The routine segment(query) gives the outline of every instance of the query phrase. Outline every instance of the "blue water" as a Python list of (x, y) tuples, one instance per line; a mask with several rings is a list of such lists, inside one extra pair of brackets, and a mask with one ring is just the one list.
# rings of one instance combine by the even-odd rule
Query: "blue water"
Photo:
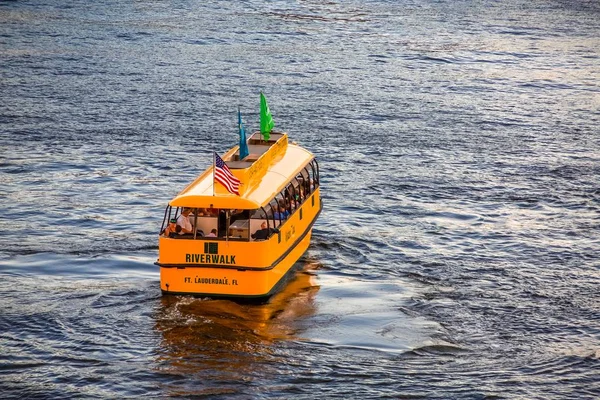
[[(600, 397), (600, 7), (597, 1), (289, 1), (62, 2), (33, 0), (0, 2), (0, 388), (3, 398), (306, 398), (436, 398), (579, 399)], [(237, 143), (237, 109), (240, 105), (248, 130), (258, 128), (258, 92), (266, 93), (276, 126), (316, 154), (320, 163), (324, 206), (297, 278), (267, 305), (241, 305), (227, 301), (161, 296), (157, 266), (157, 235), (166, 203), (210, 164), (213, 150), (221, 153)]]

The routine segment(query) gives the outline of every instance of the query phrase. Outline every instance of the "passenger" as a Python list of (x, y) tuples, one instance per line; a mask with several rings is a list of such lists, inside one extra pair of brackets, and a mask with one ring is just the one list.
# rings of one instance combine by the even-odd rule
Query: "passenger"
[(289, 218), (293, 211), (292, 204), (290, 200), (291, 199), (286, 199), (284, 202), (280, 203), (287, 214), (288, 215), (284, 218)]
[(296, 192), (296, 193), (291, 202), (292, 208), (292, 212), (299, 208), (301, 205), (304, 199), (304, 194), (301, 188), (299, 188)]
[(217, 237), (217, 229), (212, 229), (211, 232), (205, 237)]
[(280, 205), (277, 206), (277, 212), (276, 210), (273, 214), (275, 220), (282, 221), (288, 218), (290, 214), (289, 213), (285, 208)]
[(175, 237), (175, 235), (181, 231), (181, 227), (177, 225), (176, 224), (177, 220), (173, 218), (169, 222), (169, 223), (165, 229), (161, 232), (161, 236), (163, 237), (167, 237), (171, 238)]
[(296, 197), (297, 199), (300, 203), (304, 200), (305, 196), (305, 193), (304, 188), (301, 187), (300, 186), (299, 191)]
[(290, 203), (291, 207), (291, 213), (292, 213), (299, 207), (301, 202), (299, 192), (297, 190), (295, 196), (291, 199)]
[(190, 221), (189, 220), (189, 216), (191, 212), (191, 208), (184, 208), (181, 215), (178, 217), (177, 221), (177, 225), (181, 227), (181, 232), (178, 233), (181, 235), (188, 233), (193, 233), (192, 225)]
[(269, 228), (267, 228), (267, 223), (262, 221), (261, 225), (261, 229), (257, 230), (254, 234), (251, 235), (252, 238), (256, 240), (264, 240), (268, 238), (273, 231), (273, 229)]

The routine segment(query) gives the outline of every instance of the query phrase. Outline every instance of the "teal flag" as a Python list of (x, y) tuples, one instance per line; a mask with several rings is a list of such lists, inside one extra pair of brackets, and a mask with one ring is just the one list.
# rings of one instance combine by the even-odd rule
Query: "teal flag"
[(270, 137), (270, 133), (274, 126), (274, 122), (271, 114), (265, 97), (261, 91), (260, 96), (260, 130), (263, 137), (265, 141), (268, 141)]
[(239, 108), (238, 109), (238, 118), (239, 136), (240, 134), (239, 143), (239, 159), (241, 160), (246, 157), (247, 157), (249, 153), (248, 146), (246, 138), (246, 134), (244, 126), (242, 121), (241, 112)]

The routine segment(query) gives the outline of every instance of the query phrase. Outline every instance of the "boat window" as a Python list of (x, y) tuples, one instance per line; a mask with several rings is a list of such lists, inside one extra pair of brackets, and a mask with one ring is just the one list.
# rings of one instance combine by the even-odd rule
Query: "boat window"
[(161, 234), (167, 226), (171, 218), (172, 208), (171, 206), (167, 206), (165, 210), (165, 211), (163, 219), (159, 232), (159, 234)]
[(262, 228), (261, 224), (266, 223), (268, 228), (272, 231), (273, 225), (273, 221), (272, 216), (273, 212), (270, 208), (270, 205), (268, 205), (259, 209), (249, 211), (250, 217), (249, 224), (249, 228), (250, 240), (266, 240), (264, 239), (256, 239), (252, 238), (252, 235)]
[(304, 167), (300, 174), (302, 179), (304, 182), (308, 182), (309, 178), (310, 178), (309, 175), (308, 169), (309, 171), (309, 167), (308, 165)]
[(307, 195), (310, 194), (310, 181), (309, 166), (307, 165), (301, 172), (301, 182), (303, 190), (305, 194), (305, 196), (309, 196)]
[(289, 183), (285, 189), (285, 198), (287, 211), (291, 213), (293, 212), (294, 206), (293, 200), (295, 191), (293, 189), (293, 185)]
[(200, 239), (209, 234), (213, 229), (217, 229), (218, 225), (218, 210), (202, 208), (193, 208), (191, 213), (188, 218), (192, 226), (192, 230), (196, 233), (192, 237), (196, 239)]
[(276, 210), (276, 202), (277, 201), (273, 200), (263, 208), (266, 210), (268, 224), (273, 227), (277, 226), (275, 223), (274, 217), (273, 217)]
[(288, 187), (289, 198), (290, 212), (291, 213), (295, 212), (296, 209), (298, 209), (301, 203), (299, 192), (299, 187), (296, 178), (293, 178), (292, 181)]
[(293, 183), (295, 189), (295, 193), (294, 198), (296, 202), (296, 206), (299, 207), (304, 201), (305, 197), (305, 193), (303, 187), (303, 180), (301, 175), (300, 174), (294, 178)]
[(255, 209), (252, 215), (252, 219), (260, 219), (266, 217), (272, 226), (276, 228), (283, 224), (303, 203), (318, 184), (318, 166), (314, 160), (308, 164), (294, 177), (290, 181), (286, 187), (271, 200), (262, 213)]
[(261, 209), (251, 210), (250, 215), (251, 213), (251, 219), (266, 219), (267, 217), (267, 211), (263, 208), (259, 208)]
[(236, 239), (249, 240), (250, 236), (250, 210), (245, 210), (240, 209), (236, 210), (231, 210), (229, 220), (228, 230), (227, 232), (228, 238), (232, 239)]
[(275, 202), (272, 206), (273, 214), (273, 227), (279, 227), (287, 219), (286, 206), (284, 195), (280, 192), (274, 198)]
[(309, 175), (309, 187), (311, 194), (315, 189), (315, 188), (319, 186), (319, 179), (318, 164), (314, 158), (310, 163), (309, 162), (310, 168), (308, 169)]

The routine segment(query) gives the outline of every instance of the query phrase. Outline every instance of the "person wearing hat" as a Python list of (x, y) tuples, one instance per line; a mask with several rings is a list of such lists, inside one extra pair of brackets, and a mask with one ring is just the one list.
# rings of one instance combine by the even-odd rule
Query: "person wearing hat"
[(181, 227), (176, 225), (177, 221), (174, 217), (173, 219), (170, 219), (169, 223), (165, 229), (161, 232), (161, 236), (166, 237), (172, 238), (176, 236), (181, 230)]
[(191, 208), (184, 208), (181, 215), (178, 217), (177, 222), (177, 226), (181, 227), (181, 232), (180, 230), (179, 234), (182, 235), (186, 233), (193, 233), (192, 226), (191, 222), (189, 220), (189, 216), (191, 212)]

